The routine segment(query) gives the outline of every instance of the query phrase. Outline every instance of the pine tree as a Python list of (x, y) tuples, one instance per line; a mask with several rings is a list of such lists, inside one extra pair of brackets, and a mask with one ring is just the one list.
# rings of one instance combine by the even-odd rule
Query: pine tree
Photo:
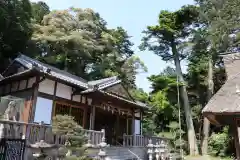
[(73, 155), (71, 155), (71, 154), (64, 159), (68, 160), (83, 160), (88, 159), (85, 157), (85, 153), (86, 149), (84, 146), (85, 142), (86, 144), (87, 139), (84, 134), (83, 128), (74, 121), (74, 117), (66, 115), (56, 115), (53, 119), (52, 130), (53, 128), (53, 133), (59, 135), (66, 135), (67, 139), (67, 142), (66, 149), (71, 151), (75, 154)]

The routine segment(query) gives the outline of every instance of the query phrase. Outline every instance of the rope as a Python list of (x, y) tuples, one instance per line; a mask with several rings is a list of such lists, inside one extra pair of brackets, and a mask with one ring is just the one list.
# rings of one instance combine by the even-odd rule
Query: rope
[(179, 79), (178, 74), (176, 74), (177, 76), (177, 99), (178, 111), (179, 125), (179, 129), (180, 131), (179, 136), (180, 150), (180, 155), (181, 159), (183, 159), (182, 144), (182, 139), (181, 130), (182, 132), (181, 125), (181, 114), (180, 99), (179, 84)]

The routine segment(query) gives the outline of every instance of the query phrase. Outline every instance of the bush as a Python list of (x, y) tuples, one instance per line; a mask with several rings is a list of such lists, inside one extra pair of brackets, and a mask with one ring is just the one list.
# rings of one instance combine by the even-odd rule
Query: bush
[(209, 154), (212, 156), (216, 156), (225, 157), (228, 149), (229, 148), (229, 144), (231, 139), (229, 135), (228, 134), (228, 127), (226, 127), (222, 130), (224, 131), (220, 133), (213, 133), (209, 138), (209, 146), (208, 144), (209, 150)]
[(69, 143), (66, 147), (67, 150), (70, 150), (78, 156), (69, 156), (65, 158), (68, 160), (86, 160), (89, 158), (86, 158), (85, 154), (86, 148), (82, 146), (87, 143), (87, 139), (84, 134), (83, 129), (82, 127), (75, 122), (73, 117), (72, 116), (64, 115), (56, 115), (53, 119), (53, 125), (52, 123), (53, 133), (61, 135), (66, 135), (67, 138)]

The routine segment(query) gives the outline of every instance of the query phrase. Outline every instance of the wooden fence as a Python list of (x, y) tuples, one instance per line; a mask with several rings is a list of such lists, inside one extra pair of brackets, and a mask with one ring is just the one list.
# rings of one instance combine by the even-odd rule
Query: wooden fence
[(134, 146), (137, 147), (146, 147), (148, 145), (149, 141), (150, 138), (154, 144), (164, 141), (166, 143), (168, 139), (166, 138), (158, 137), (154, 136), (138, 135), (128, 135), (124, 134), (123, 137), (123, 146), (130, 147)]
[[(55, 144), (64, 145), (66, 141), (67, 137), (64, 135), (59, 135), (53, 134), (52, 129), (53, 128), (49, 125), (33, 123), (18, 122), (14, 121), (4, 120), (0, 120), (0, 134), (1, 138), (11, 138), (18, 139), (23, 137), (26, 138), (28, 143), (33, 144), (42, 140), (50, 144)], [(104, 131), (99, 131), (87, 130), (83, 129), (83, 133), (84, 133), (86, 137), (92, 145), (98, 145), (101, 141), (101, 140), (104, 135)]]

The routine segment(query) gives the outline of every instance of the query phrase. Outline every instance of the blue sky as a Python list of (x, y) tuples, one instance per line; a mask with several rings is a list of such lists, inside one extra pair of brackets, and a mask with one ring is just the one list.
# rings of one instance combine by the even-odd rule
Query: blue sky
[[(147, 25), (152, 25), (157, 24), (157, 18), (160, 10), (168, 10), (173, 11), (178, 9), (182, 6), (188, 4), (194, 4), (193, 0), (64, 0), (60, 1), (54, 0), (41, 0), (48, 4), (51, 9), (65, 9), (72, 6), (82, 8), (91, 8), (96, 12), (100, 13), (101, 17), (105, 19), (108, 23), (108, 27), (113, 28), (120, 26), (127, 30), (129, 35), (132, 36), (132, 40), (135, 45), (134, 48), (136, 55), (138, 55), (148, 68), (148, 73), (144, 73), (138, 74), (136, 80), (137, 86), (143, 89), (148, 92), (150, 91), (150, 84), (147, 79), (147, 77), (153, 74), (157, 74), (161, 71), (168, 65), (164, 62), (157, 56), (150, 52), (141, 52), (138, 50), (138, 46), (141, 42), (141, 38), (142, 36), (141, 32), (145, 29)], [(185, 70), (187, 66), (183, 66), (183, 70)], [(36, 1), (38, 0), (31, 0)]]

